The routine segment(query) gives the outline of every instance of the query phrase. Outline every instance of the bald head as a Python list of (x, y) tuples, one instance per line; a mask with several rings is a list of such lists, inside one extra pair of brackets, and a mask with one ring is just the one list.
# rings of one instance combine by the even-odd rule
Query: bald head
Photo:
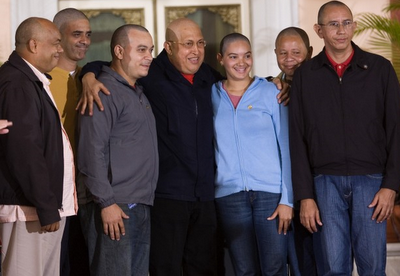
[(46, 31), (45, 26), (47, 22), (45, 21), (51, 22), (46, 19), (36, 17), (32, 17), (23, 21), (18, 27), (16, 31), (15, 42), (16, 50), (18, 51), (22, 49), (22, 48), (26, 46), (30, 39), (38, 39), (44, 34), (42, 33)]
[(43, 73), (51, 71), (57, 64), (59, 59), (59, 55), (63, 52), (63, 50), (60, 44), (61, 40), (61, 35), (56, 25), (47, 19), (35, 17), (32, 17), (25, 20), (18, 26), (15, 39), (16, 47), (16, 52), (23, 58)]
[(54, 24), (56, 24), (56, 25), (62, 34), (64, 31), (64, 29), (67, 25), (68, 24), (73, 21), (80, 20), (84, 19), (89, 21), (89, 20), (84, 13), (76, 9), (72, 8), (67, 8), (58, 12), (55, 16), (53, 20)]
[(224, 56), (226, 50), (229, 45), (233, 42), (240, 41), (244, 41), (250, 45), (251, 45), (250, 41), (247, 37), (242, 34), (238, 33), (231, 33), (223, 37), (223, 38), (220, 43), (220, 47), (219, 54), (221, 54), (221, 56)]
[(114, 49), (116, 45), (121, 45), (124, 49), (130, 42), (129, 37), (129, 33), (131, 30), (135, 30), (148, 33), (148, 30), (144, 27), (140, 25), (132, 24), (128, 24), (121, 26), (115, 30), (112, 36), (110, 45), (111, 50), (111, 54), (114, 59), (115, 55)]
[(285, 75), (285, 81), (291, 81), (295, 71), (304, 61), (310, 59), (312, 54), (312, 47), (310, 47), (309, 37), (305, 31), (299, 28), (295, 27), (289, 27), (282, 30), (278, 35), (275, 42), (275, 52), (277, 59), (278, 65), (279, 67)]
[(329, 7), (338, 7), (338, 6), (347, 8), (351, 15), (352, 17), (352, 13), (350, 9), (347, 5), (342, 2), (338, 1), (331, 1), (326, 3), (321, 6), (318, 12), (318, 24), (323, 24), (324, 14), (325, 10)]
[(299, 36), (303, 42), (307, 50), (310, 46), (310, 43), (309, 38), (307, 34), (303, 29), (296, 27), (289, 27), (284, 29), (278, 34), (278, 35), (275, 41), (275, 48), (276, 48), (278, 44), (280, 39), (285, 36)]
[(127, 81), (131, 86), (135, 85), (137, 79), (147, 76), (153, 58), (152, 53), (154, 47), (153, 40), (150, 34), (146, 28), (142, 26), (134, 24), (126, 24), (116, 29), (113, 34), (111, 41), (111, 47), (112, 61), (110, 67)]
[(181, 39), (181, 35), (185, 30), (196, 29), (201, 33), (200, 26), (199, 28), (198, 24), (191, 20), (187, 18), (180, 18), (171, 22), (168, 26), (166, 30), (166, 41), (178, 41)]
[(172, 65), (180, 72), (186, 74), (195, 74), (199, 69), (204, 60), (206, 42), (204, 41), (204, 37), (198, 24), (191, 20), (186, 18), (181, 18), (173, 21), (169, 24), (166, 30), (166, 40), (164, 43), (164, 48)]

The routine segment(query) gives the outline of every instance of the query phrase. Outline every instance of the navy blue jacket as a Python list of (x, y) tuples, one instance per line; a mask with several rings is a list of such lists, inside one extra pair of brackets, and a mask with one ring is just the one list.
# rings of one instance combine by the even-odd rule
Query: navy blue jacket
[(214, 200), (214, 176), (215, 170), (213, 140), (213, 113), (211, 99), (211, 86), (221, 78), (220, 74), (209, 66), (203, 63), (194, 77), (194, 84), (190, 84), (170, 62), (164, 49), (152, 63), (148, 76), (139, 80), (144, 88), (144, 92), (150, 101), (156, 120), (158, 140), (160, 165), (159, 178), (156, 190), (156, 197), (190, 201), (201, 200)]
[(63, 176), (64, 165), (63, 158), (63, 148), (61, 124), (57, 110), (44, 88), (41, 82), (27, 64), (17, 53), (13, 52), (8, 60), (0, 69), (0, 118), (9, 120), (14, 123), (7, 135), (0, 135), (0, 205), (26, 205), (35, 207), (42, 227), (60, 220), (58, 209), (62, 208)]
[(324, 50), (319, 54), (296, 70), (291, 90), (291, 100), (289, 105), (290, 127), (290, 147), (292, 166), (292, 176), (295, 200), (313, 198), (313, 174), (340, 175), (338, 176), (384, 173), (384, 179), (381, 187), (398, 190), (400, 182), (400, 86), (394, 70), (389, 61), (380, 56), (363, 51), (352, 42), (355, 53), (351, 62), (340, 79), (328, 59)]

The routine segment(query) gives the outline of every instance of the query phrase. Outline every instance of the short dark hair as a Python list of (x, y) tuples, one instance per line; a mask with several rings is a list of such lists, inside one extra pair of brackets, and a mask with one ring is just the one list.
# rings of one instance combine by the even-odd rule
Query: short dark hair
[(353, 16), (351, 11), (349, 7), (345, 4), (343, 2), (337, 1), (331, 1), (326, 3), (321, 6), (318, 12), (318, 24), (323, 24), (322, 19), (323, 21), (324, 12), (327, 7), (332, 6), (343, 6), (347, 8), (352, 16)]
[(65, 28), (66, 24), (72, 21), (83, 19), (89, 20), (85, 14), (81, 11), (74, 8), (67, 8), (60, 11), (54, 16), (53, 21), (53, 22), (62, 33), (64, 28)]
[(233, 42), (239, 40), (245, 41), (251, 46), (250, 40), (244, 35), (239, 33), (231, 33), (225, 36), (224, 36), (220, 43), (220, 48), (219, 52), (222, 56), (223, 55), (228, 45)]
[(134, 24), (126, 24), (117, 28), (114, 32), (112, 36), (110, 44), (112, 58), (113, 57), (115, 56), (114, 51), (115, 46), (117, 45), (121, 45), (122, 47), (126, 47), (126, 46), (129, 42), (128, 36), (128, 32), (133, 29), (145, 32), (149, 31), (144, 27), (140, 25)]
[(296, 27), (288, 27), (279, 32), (279, 33), (276, 38), (275, 43), (275, 48), (277, 47), (277, 43), (279, 39), (283, 36), (290, 35), (299, 35), (302, 40), (307, 50), (308, 50), (310, 46), (310, 42), (309, 38), (307, 34), (303, 29)]

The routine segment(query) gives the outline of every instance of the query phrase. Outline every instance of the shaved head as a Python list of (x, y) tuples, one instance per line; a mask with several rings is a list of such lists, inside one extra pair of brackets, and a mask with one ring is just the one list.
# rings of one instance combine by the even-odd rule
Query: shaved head
[(181, 33), (185, 30), (193, 28), (197, 29), (201, 32), (200, 28), (197, 23), (187, 18), (181, 18), (173, 21), (169, 24), (166, 30), (166, 41), (179, 41), (181, 37)]
[(336, 6), (346, 7), (352, 16), (352, 13), (350, 9), (347, 5), (342, 2), (338, 1), (331, 1), (326, 3), (321, 6), (318, 12), (318, 24), (322, 24), (323, 23), (324, 13), (326, 9), (326, 8)]
[(110, 45), (112, 58), (113, 57), (115, 56), (114, 49), (116, 45), (121, 45), (124, 49), (129, 43), (129, 34), (130, 30), (136, 30), (149, 33), (148, 32), (148, 30), (144, 27), (140, 25), (132, 24), (127, 24), (120, 27), (115, 30), (112, 36)]
[(304, 44), (307, 49), (310, 47), (310, 43), (309, 38), (307, 34), (303, 29), (296, 27), (290, 27), (283, 29), (278, 35), (275, 42), (275, 48), (276, 48), (280, 38), (284, 36), (299, 36), (302, 40)]
[[(168, 55), (170, 61), (179, 72), (186, 74), (194, 74), (197, 72), (204, 60), (205, 50), (204, 48), (206, 44), (200, 28), (198, 24), (191, 20), (186, 18), (181, 18), (173, 21), (169, 24), (166, 30), (166, 40), (164, 43), (164, 48)], [(197, 44), (200, 42), (204, 44)]]
[(58, 12), (55, 16), (53, 20), (54, 24), (57, 26), (62, 34), (66, 25), (73, 21), (84, 19), (89, 21), (89, 20), (84, 13), (76, 9), (72, 8), (67, 8)]
[(16, 47), (15, 51), (22, 57), (42, 73), (49, 72), (57, 65), (60, 54), (63, 50), (60, 44), (61, 40), (61, 35), (56, 25), (52, 22), (44, 18), (30, 17), (22, 22), (17, 29), (15, 39)]
[(15, 40), (15, 45), (17, 50), (19, 50), (23, 47), (28, 43), (30, 39), (36, 39), (41, 40), (49, 31), (48, 27), (54, 24), (47, 19), (36, 17), (30, 17), (22, 22), (18, 27), (16, 31)]
[(221, 40), (220, 45), (219, 55), (220, 53), (222, 57), (223, 56), (224, 56), (226, 49), (231, 43), (239, 40), (240, 41), (244, 41), (250, 45), (251, 45), (250, 41), (247, 37), (242, 34), (238, 33), (232, 33), (227, 35)]
[(312, 52), (312, 47), (310, 46), (309, 37), (305, 31), (297, 27), (289, 27), (282, 30), (278, 35), (275, 42), (275, 53), (277, 58), (277, 62), (279, 67), (285, 75), (285, 81), (291, 81), (295, 71), (303, 62), (311, 58)]

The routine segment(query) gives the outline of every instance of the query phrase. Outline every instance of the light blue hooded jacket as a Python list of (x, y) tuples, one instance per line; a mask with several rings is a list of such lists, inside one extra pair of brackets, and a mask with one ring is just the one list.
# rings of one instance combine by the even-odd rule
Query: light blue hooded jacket
[(279, 92), (273, 84), (262, 78), (256, 77), (252, 83), (243, 95), (236, 109), (234, 107), (227, 93), (222, 86), (222, 82), (215, 83), (212, 88), (212, 100), (214, 116), (215, 154), (217, 168), (215, 182), (216, 187), (215, 192), (216, 198), (225, 196), (242, 191), (261, 191), (281, 194), (280, 204), (288, 205), (293, 208), (293, 197), (291, 175), (288, 128), (288, 108), (277, 102), (276, 96)]

